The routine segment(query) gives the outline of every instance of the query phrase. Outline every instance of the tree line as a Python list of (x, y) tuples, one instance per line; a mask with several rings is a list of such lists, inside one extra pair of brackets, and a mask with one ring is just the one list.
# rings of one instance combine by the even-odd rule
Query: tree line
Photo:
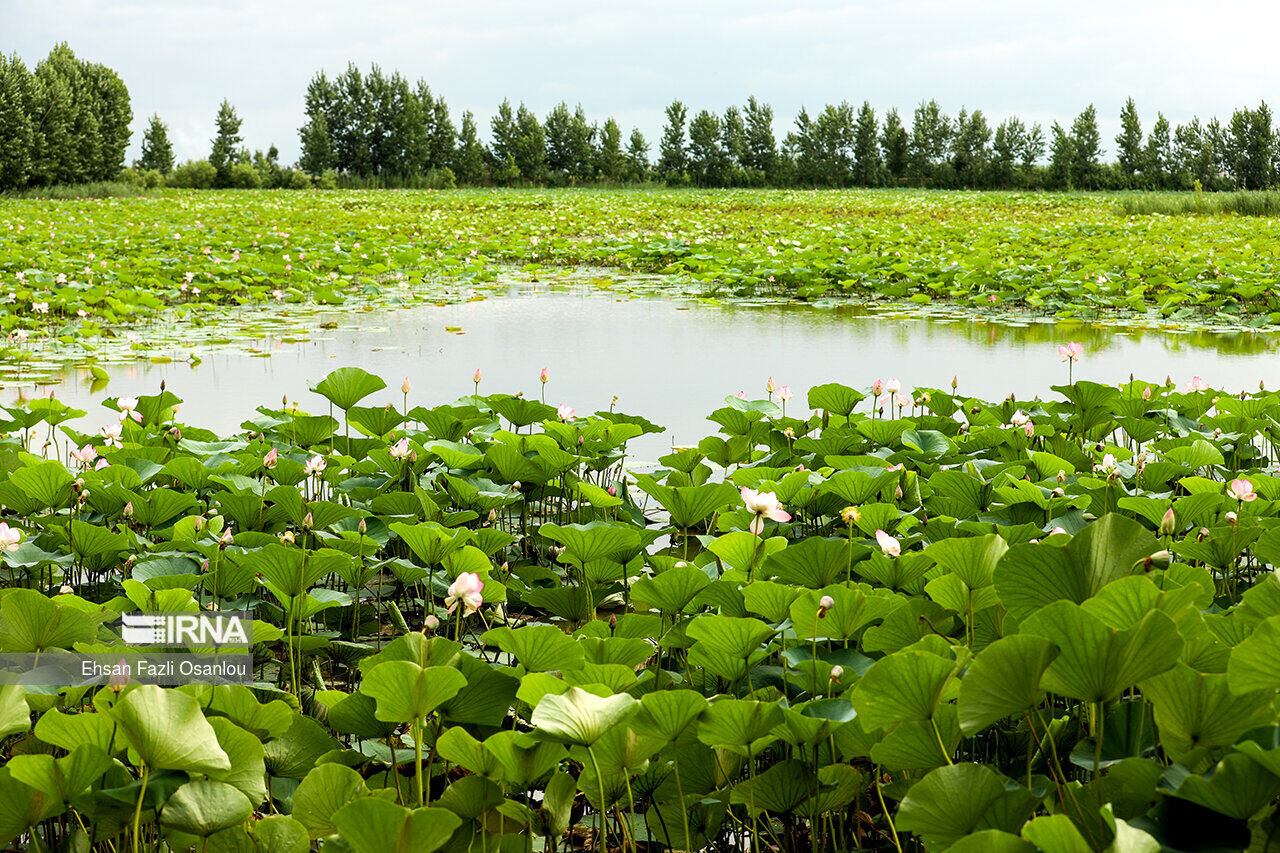
[(119, 176), (130, 137), (131, 108), (128, 90), (115, 72), (103, 65), (80, 60), (65, 43), (58, 45), (31, 70), (17, 55), (0, 56), (0, 190), (19, 189), (32, 186), (114, 180)]
[(371, 184), (400, 185), (419, 179), (498, 185), (661, 181), (672, 185), (810, 187), (899, 186), (988, 189), (1189, 189), (1198, 183), (1206, 189), (1259, 189), (1280, 185), (1280, 136), (1267, 105), (1236, 110), (1228, 123), (1195, 119), (1175, 127), (1161, 113), (1145, 135), (1132, 98), (1123, 107), (1115, 162), (1106, 162), (1096, 109), (1090, 104), (1066, 126), (1055, 122), (1047, 129), (1014, 116), (993, 125), (979, 108), (948, 116), (934, 99), (920, 103), (907, 120), (896, 108), (880, 116), (868, 101), (856, 108), (847, 101), (812, 112), (802, 107), (790, 130), (778, 138), (772, 107), (753, 97), (720, 113), (704, 109), (694, 114), (679, 99), (668, 105), (655, 159), (643, 134), (634, 128), (625, 139), (615, 118), (591, 123), (582, 109), (562, 102), (541, 118), (525, 105), (503, 101), (490, 123), (488, 145), (481, 141), (474, 114), (465, 111), (455, 126), (447, 102), (423, 81), (413, 85), (397, 72), (387, 76), (376, 64), (367, 75), (351, 64), (340, 76), (315, 75), (308, 85), (299, 167), (315, 177), (328, 174)]
[[(244, 148), (240, 118), (228, 100), (219, 105), (209, 156), (177, 166), (165, 123), (153, 114), (143, 135), (140, 158), (122, 176), (147, 186), (220, 187), (551, 185), (658, 182), (706, 187), (868, 187), (897, 186), (988, 189), (1261, 189), (1280, 186), (1280, 133), (1266, 104), (1235, 110), (1227, 122), (1193, 120), (1175, 126), (1161, 113), (1145, 133), (1132, 98), (1122, 107), (1115, 161), (1106, 162), (1095, 106), (1089, 105), (1067, 125), (1028, 123), (1014, 116), (993, 125), (979, 108), (948, 115), (935, 100), (923, 101), (907, 116), (892, 108), (881, 116), (869, 102), (803, 109), (779, 138), (772, 107), (754, 97), (720, 112), (703, 109), (694, 114), (679, 99), (669, 104), (655, 152), (638, 128), (625, 135), (617, 120), (589, 121), (582, 107), (561, 102), (541, 117), (525, 105), (504, 100), (489, 123), (486, 142), (472, 112), (463, 112), (456, 124), (446, 100), (422, 81), (412, 84), (398, 72), (387, 75), (375, 64), (366, 74), (353, 64), (334, 78), (321, 71), (308, 83), (297, 167), (282, 165), (274, 144), (264, 152)], [(113, 70), (80, 60), (62, 43), (30, 71), (17, 56), (0, 57), (0, 190), (120, 178), (132, 115), (128, 91)]]

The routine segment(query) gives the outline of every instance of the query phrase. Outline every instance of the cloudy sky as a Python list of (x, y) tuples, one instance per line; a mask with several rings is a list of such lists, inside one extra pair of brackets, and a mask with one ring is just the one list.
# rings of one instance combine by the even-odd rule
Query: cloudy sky
[(218, 102), (229, 98), (244, 119), (243, 134), (250, 148), (277, 144), (285, 161), (296, 159), (306, 83), (318, 68), (338, 73), (350, 62), (399, 70), (412, 81), (421, 78), (447, 97), (455, 117), (471, 109), (484, 128), (500, 100), (524, 101), (541, 114), (558, 102), (581, 103), (592, 120), (614, 115), (626, 131), (636, 125), (655, 143), (665, 104), (678, 97), (695, 109), (721, 109), (752, 94), (774, 105), (781, 136), (799, 108), (847, 100), (908, 111), (922, 99), (936, 98), (948, 112), (979, 107), (994, 121), (1012, 114), (1044, 123), (1067, 121), (1091, 101), (1098, 106), (1108, 156), (1124, 98), (1132, 95), (1148, 127), (1159, 109), (1175, 122), (1195, 116), (1228, 115), (1233, 108), (1280, 96), (1273, 44), (1280, 8), (1260, 1), (1080, 0), (1069, 4), (957, 0), (880, 0), (876, 2), (760, 2), (753, 0), (594, 0), (490, 0), (401, 2), (112, 0), (0, 0), (0, 49), (33, 63), (65, 39), (79, 55), (115, 68), (130, 89), (135, 117), (134, 158), (145, 117), (157, 112), (169, 125), (179, 159), (207, 155)]

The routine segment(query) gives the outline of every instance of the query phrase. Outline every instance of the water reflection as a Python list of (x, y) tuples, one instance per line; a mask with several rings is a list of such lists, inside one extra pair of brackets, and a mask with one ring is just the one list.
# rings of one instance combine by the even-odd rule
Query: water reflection
[(390, 387), (370, 400), (400, 405), (399, 385), (405, 375), (413, 382), (410, 405), (452, 400), (471, 392), (471, 376), (478, 366), (485, 372), (480, 391), (542, 393), (537, 371), (550, 367), (547, 403), (571, 403), (580, 413), (606, 408), (616, 394), (620, 410), (640, 414), (669, 427), (668, 432), (633, 449), (650, 460), (671, 444), (689, 443), (712, 431), (704, 416), (738, 390), (762, 397), (767, 376), (794, 387), (800, 405), (809, 386), (834, 380), (863, 388), (876, 378), (898, 377), (905, 386), (945, 387), (958, 375), (961, 392), (986, 397), (1033, 397), (1066, 380), (1067, 371), (1055, 352), (1057, 344), (1078, 339), (1086, 349), (1074, 376), (1113, 383), (1134, 374), (1151, 380), (1169, 375), (1184, 385), (1194, 374), (1227, 389), (1280, 386), (1280, 362), (1270, 356), (1280, 344), (1279, 336), (1239, 332), (1125, 330), (1087, 325), (1003, 325), (965, 319), (865, 315), (846, 308), (748, 303), (711, 305), (657, 298), (629, 298), (580, 289), (570, 292), (525, 293), (472, 303), (416, 307), (361, 316), (364, 327), (316, 333), (315, 340), (297, 344), (270, 338), (255, 345), (270, 357), (228, 350), (207, 352), (201, 365), (136, 363), (108, 368), (112, 378), (106, 390), (91, 392), (89, 371), (69, 367), (55, 385), (26, 390), (27, 394), (55, 392), (60, 399), (91, 412), (87, 424), (94, 427), (112, 417), (98, 406), (102, 397), (155, 393), (162, 378), (184, 401), (183, 420), (225, 433), (234, 431), (261, 404), (277, 405), (284, 396), (316, 411), (327, 411), (327, 403), (307, 388), (337, 366), (357, 365), (385, 377)]

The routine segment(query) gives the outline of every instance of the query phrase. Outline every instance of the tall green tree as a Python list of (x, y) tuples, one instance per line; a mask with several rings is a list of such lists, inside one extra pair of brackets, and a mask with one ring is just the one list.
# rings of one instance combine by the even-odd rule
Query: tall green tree
[(909, 135), (896, 108), (892, 108), (887, 112), (883, 130), (880, 137), (880, 145), (886, 169), (891, 179), (895, 182), (900, 181), (906, 176), (910, 154)]
[(992, 185), (1001, 188), (1008, 188), (1015, 185), (1017, 164), (1020, 159), (1027, 134), (1026, 126), (1018, 117), (1012, 116), (1001, 122), (995, 130), (992, 147), (991, 176)]
[(473, 114), (469, 111), (463, 113), (456, 146), (454, 148), (454, 159), (451, 166), (459, 182), (466, 184), (477, 184), (482, 182), (484, 174), (486, 151), (478, 136), (477, 128)]
[(153, 114), (149, 120), (148, 125), (143, 137), (138, 167), (142, 169), (155, 170), (167, 176), (172, 170), (174, 163), (173, 149), (168, 136), (167, 128), (158, 115)]
[(1099, 161), (1102, 154), (1101, 141), (1094, 105), (1090, 104), (1073, 121), (1071, 129), (1071, 177), (1073, 186), (1085, 189), (1096, 189), (1099, 183), (1100, 165)]
[(1121, 174), (1131, 186), (1135, 185), (1136, 175), (1141, 169), (1143, 164), (1143, 133), (1134, 100), (1129, 97), (1120, 113), (1121, 129), (1115, 140), (1117, 145), (1117, 165)]
[(1050, 164), (1049, 168), (1052, 184), (1056, 188), (1069, 190), (1073, 188), (1075, 155), (1074, 150), (1074, 140), (1072, 134), (1055, 121), (1051, 128), (1051, 135), (1049, 145)]
[(32, 119), (33, 78), (22, 60), (15, 54), (8, 58), (0, 53), (0, 153), (0, 191), (24, 188), (33, 172), (36, 142), (35, 125)]
[(727, 162), (725, 152), (721, 144), (721, 128), (719, 119), (715, 114), (707, 110), (702, 110), (692, 119), (689, 129), (688, 165), (693, 180), (697, 185), (712, 187), (722, 185)]
[(515, 160), (517, 149), (518, 131), (515, 120), (515, 114), (508, 99), (504, 99), (491, 121), (491, 143), (490, 150), (495, 166), (495, 173), (508, 165), (516, 169)]
[(627, 172), (627, 159), (622, 150), (621, 130), (616, 120), (610, 116), (605, 122), (598, 134), (599, 146), (595, 153), (595, 172), (604, 180), (615, 182), (622, 180)]
[(866, 187), (877, 186), (882, 183), (884, 168), (883, 161), (878, 143), (879, 126), (875, 112), (869, 102), (865, 101), (858, 111), (854, 129), (853, 157), (854, 161), (854, 180), (858, 185)]
[(951, 142), (952, 164), (956, 174), (956, 178), (960, 185), (971, 188), (982, 188), (988, 179), (988, 171), (991, 154), (990, 150), (991, 130), (981, 110), (974, 110), (971, 114), (962, 109), (956, 120), (955, 133)]
[(1173, 150), (1170, 123), (1162, 113), (1158, 113), (1143, 150), (1141, 165), (1141, 171), (1147, 185), (1154, 189), (1169, 189), (1173, 187)]
[(1264, 101), (1254, 110), (1245, 109), (1237, 110), (1233, 113), (1229, 127), (1228, 148), (1231, 172), (1239, 188), (1251, 190), (1263, 188), (1269, 184), (1271, 177), (1272, 148), (1274, 144), (1271, 111)]
[(317, 176), (329, 169), (337, 167), (333, 138), (333, 130), (330, 123), (336, 107), (337, 91), (322, 70), (309, 81), (305, 98), (305, 113), (308, 121), (299, 129), (300, 147), (299, 167), (311, 175)]
[(686, 144), (685, 125), (687, 117), (687, 110), (684, 104), (677, 100), (671, 103), (665, 110), (666, 120), (659, 146), (658, 172), (669, 181), (678, 180), (688, 167)]
[(546, 154), (545, 137), (542, 126), (533, 112), (521, 103), (517, 110), (515, 122), (516, 132), (514, 159), (521, 178), (534, 183), (541, 182), (546, 176)]
[(934, 178), (937, 167), (947, 153), (952, 130), (951, 122), (934, 99), (919, 105), (914, 112), (912, 129), (908, 149), (908, 175), (916, 185), (924, 185)]
[(730, 106), (726, 110), (721, 122), (721, 146), (725, 153), (727, 169), (736, 175), (731, 182), (741, 180), (741, 172), (746, 168), (747, 150), (747, 128), (741, 112), (737, 106)]
[(222, 187), (230, 186), (230, 171), (242, 140), (240, 133), (242, 121), (229, 101), (224, 99), (221, 104), (215, 120), (216, 134), (213, 140), (209, 161), (216, 171), (215, 185)]
[(648, 155), (649, 145), (642, 132), (637, 128), (633, 128), (629, 138), (626, 157), (627, 163), (627, 176), (631, 181), (640, 182), (648, 180), (650, 169), (650, 163)]
[(773, 128), (774, 115), (772, 107), (766, 103), (761, 103), (754, 95), (749, 97), (744, 110), (744, 119), (746, 131), (743, 168), (757, 172), (766, 180), (771, 180), (774, 176), (777, 157), (777, 143)]

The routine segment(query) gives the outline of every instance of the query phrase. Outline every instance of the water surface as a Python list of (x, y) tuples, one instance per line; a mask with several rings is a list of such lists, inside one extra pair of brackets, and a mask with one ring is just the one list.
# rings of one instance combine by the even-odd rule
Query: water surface
[[(402, 404), (399, 387), (404, 376), (411, 380), (410, 406), (439, 404), (472, 392), (471, 376), (478, 367), (484, 372), (480, 392), (521, 392), (554, 405), (566, 403), (585, 413), (607, 408), (616, 394), (619, 408), (669, 427), (667, 432), (632, 448), (639, 457), (652, 460), (670, 445), (692, 443), (715, 429), (704, 417), (738, 391), (762, 399), (768, 376), (795, 389), (793, 405), (802, 411), (809, 386), (834, 381), (865, 389), (875, 378), (898, 378), (905, 386), (947, 387), (958, 375), (961, 393), (987, 398), (1030, 398), (1066, 381), (1067, 371), (1055, 348), (1073, 338), (1086, 347), (1074, 377), (1117, 383), (1132, 374), (1152, 381), (1170, 375), (1181, 385), (1196, 375), (1227, 390), (1280, 386), (1279, 336), (1244, 332), (1171, 332), (1046, 324), (1000, 325), (969, 319), (867, 316), (851, 309), (775, 303), (717, 303), (617, 295), (587, 287), (562, 292), (523, 288), (512, 295), (443, 306), (431, 305), (354, 315), (354, 328), (314, 332), (311, 341), (299, 343), (269, 338), (253, 342), (259, 353), (212, 349), (198, 366), (138, 362), (108, 367), (111, 378), (105, 390), (91, 393), (88, 369), (67, 368), (52, 385), (26, 389), (27, 394), (54, 391), (59, 399), (90, 411), (87, 426), (95, 427), (113, 416), (99, 405), (103, 397), (156, 393), (162, 380), (185, 401), (181, 420), (225, 433), (233, 432), (263, 404), (278, 406), (284, 396), (315, 412), (327, 412), (328, 402), (307, 389), (336, 367), (355, 365), (382, 376), (390, 387), (366, 402)], [(552, 381), (543, 389), (537, 377), (548, 366)]]

